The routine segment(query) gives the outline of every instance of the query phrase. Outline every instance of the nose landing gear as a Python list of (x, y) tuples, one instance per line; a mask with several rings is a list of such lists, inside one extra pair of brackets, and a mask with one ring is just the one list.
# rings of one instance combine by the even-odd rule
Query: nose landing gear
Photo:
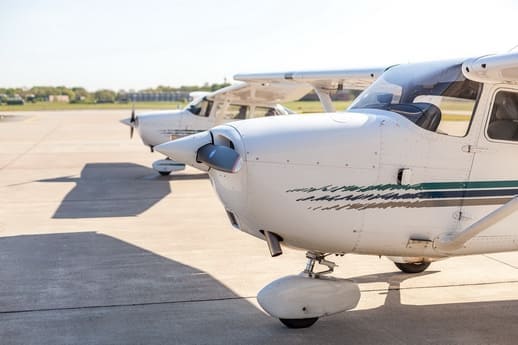
[[(306, 257), (308, 260), (304, 272), (302, 272), (312, 278), (318, 278), (322, 275), (329, 274), (333, 272), (335, 267), (339, 267), (335, 263), (325, 259), (325, 258), (331, 254), (316, 253), (312, 252), (307, 252)], [(328, 267), (328, 269), (324, 271), (318, 272), (314, 272), (314, 268), (317, 261), (321, 265)]]
[(157, 171), (160, 175), (164, 176), (168, 176), (171, 172), (184, 170), (185, 168), (185, 164), (176, 162), (170, 159), (171, 158), (168, 158), (160, 160), (154, 162), (153, 165), (153, 169)]
[[(308, 260), (305, 269), (301, 274), (287, 276), (274, 281), (262, 289), (258, 294), (257, 299), (262, 308), (273, 317), (279, 318), (281, 322), (289, 328), (306, 328), (314, 324), (320, 317), (330, 315), (352, 309), (357, 305), (360, 297), (360, 291), (357, 285), (353, 281), (326, 276), (333, 272), (336, 264), (326, 259), (329, 254), (314, 252), (307, 252), (306, 256)], [(315, 272), (316, 263), (327, 267), (326, 271)]]

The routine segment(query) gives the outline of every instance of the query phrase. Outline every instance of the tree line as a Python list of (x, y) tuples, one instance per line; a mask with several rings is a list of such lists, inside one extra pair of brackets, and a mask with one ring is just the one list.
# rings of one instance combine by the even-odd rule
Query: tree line
[(151, 88), (140, 90), (119, 90), (101, 89), (91, 92), (82, 87), (50, 86), (36, 86), (29, 88), (0, 88), (0, 102), (5, 102), (11, 99), (19, 99), (28, 102), (47, 102), (51, 96), (68, 96), (69, 103), (87, 103), (106, 102), (129, 101), (128, 94), (137, 92), (142, 93), (159, 93), (180, 92), (187, 93), (195, 91), (215, 91), (229, 85), (228, 83), (214, 83), (212, 84), (206, 83), (202, 86), (194, 85), (175, 87), (159, 85), (155, 88)]

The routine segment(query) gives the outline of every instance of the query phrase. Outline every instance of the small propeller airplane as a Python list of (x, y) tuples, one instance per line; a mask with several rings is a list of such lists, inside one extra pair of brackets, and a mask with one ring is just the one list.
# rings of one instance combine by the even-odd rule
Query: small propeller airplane
[[(366, 88), (345, 112), (329, 112), (325, 114), (282, 116), (234, 122), (157, 146), (156, 150), (178, 161), (207, 171), (233, 227), (267, 242), (271, 256), (281, 255), (285, 246), (306, 251), (307, 264), (302, 274), (280, 278), (258, 292), (258, 301), (265, 311), (291, 328), (309, 327), (321, 317), (353, 309), (359, 301), (360, 291), (355, 281), (329, 277), (336, 265), (327, 257), (351, 253), (389, 257), (403, 273), (420, 273), (434, 261), (456, 256), (518, 250), (518, 165), (513, 158), (518, 156), (518, 52), (474, 58), (400, 65), (380, 69), (236, 75), (235, 79), (252, 84), (292, 83), (312, 86), (320, 94), (323, 104), (328, 103), (328, 93), (341, 88)], [(328, 269), (318, 273), (315, 268), (317, 263)]]
[[(276, 83), (272, 85), (256, 83), (252, 84), (241, 83), (223, 88), (214, 92), (194, 92), (190, 94), (194, 99), (185, 109), (173, 111), (162, 111), (136, 115), (133, 108), (130, 118), (120, 121), (130, 127), (130, 139), (136, 129), (143, 143), (151, 148), (152, 153), (155, 146), (173, 139), (204, 131), (217, 125), (232, 121), (266, 116), (283, 115), (294, 113), (278, 103), (299, 99), (312, 89), (308, 86), (289, 83)], [(185, 169), (185, 164), (169, 159), (161, 159), (153, 163), (153, 168), (163, 176), (169, 175), (171, 172)]]

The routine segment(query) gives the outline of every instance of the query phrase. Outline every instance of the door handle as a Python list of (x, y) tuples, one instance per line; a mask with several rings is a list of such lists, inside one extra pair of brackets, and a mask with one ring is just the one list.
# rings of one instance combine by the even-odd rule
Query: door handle
[(465, 145), (461, 148), (463, 152), (470, 153), (483, 152), (488, 150), (488, 148), (481, 147), (472, 145)]
[(398, 170), (397, 179), (397, 184), (400, 185), (410, 185), (411, 183), (412, 172), (411, 169), (407, 168), (403, 168)]

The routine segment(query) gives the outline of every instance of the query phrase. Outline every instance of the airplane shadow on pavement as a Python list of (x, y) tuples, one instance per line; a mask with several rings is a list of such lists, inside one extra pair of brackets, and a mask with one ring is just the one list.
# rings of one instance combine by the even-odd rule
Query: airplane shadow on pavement
[(76, 183), (75, 187), (68, 193), (52, 217), (57, 219), (82, 218), (121, 217), (136, 216), (147, 210), (171, 193), (169, 181), (174, 180), (200, 179), (207, 178), (207, 174), (179, 174), (163, 177), (157, 174), (153, 169), (133, 163), (89, 163), (84, 166), (79, 177), (64, 177), (40, 180), (37, 182), (68, 183)]
[[(390, 286), (385, 304), (375, 309), (353, 311), (323, 318), (309, 329), (291, 330), (284, 327), (276, 320), (267, 316), (253, 305), (248, 298), (239, 296), (208, 273), (112, 237), (93, 232), (0, 237), (0, 338), (3, 344), (515, 344), (518, 336), (518, 301), (503, 301), (417, 306), (400, 304), (400, 283), (415, 276), (394, 272), (354, 278), (360, 283), (387, 282)], [(445, 293), (439, 287), (436, 293)], [(223, 257), (214, 260), (228, 260)]]
[(246, 320), (253, 322), (258, 319), (267, 324), (270, 320), (245, 299), (241, 298), (207, 273), (159, 255), (116, 238), (93, 232), (17, 236), (0, 238), (0, 275), (2, 279), (0, 286), (0, 344), (177, 344), (213, 343), (213, 337), (222, 337), (221, 332), (239, 333), (246, 328)]

